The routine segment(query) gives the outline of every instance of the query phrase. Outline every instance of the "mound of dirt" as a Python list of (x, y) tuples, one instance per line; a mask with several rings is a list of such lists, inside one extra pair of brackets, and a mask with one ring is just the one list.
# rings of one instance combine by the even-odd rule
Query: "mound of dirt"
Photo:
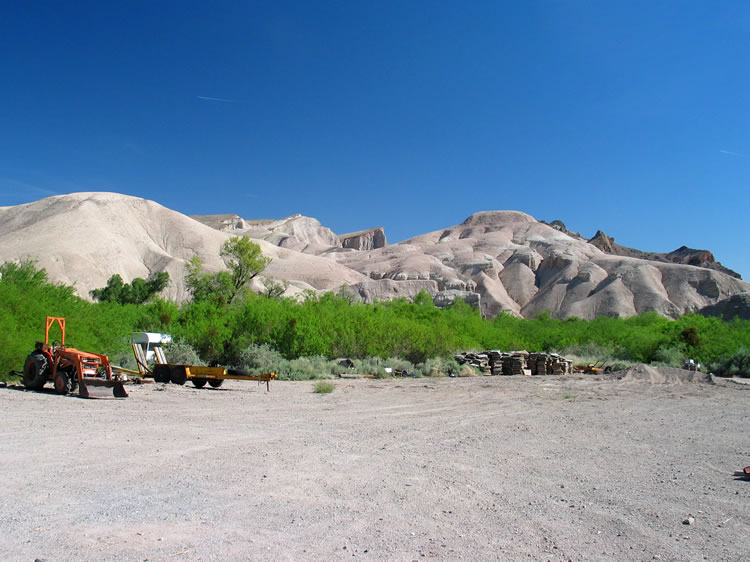
[(643, 364), (639, 364), (627, 370), (614, 373), (615, 377), (624, 382), (630, 382), (634, 381), (652, 384), (714, 384), (710, 374), (697, 371), (691, 371), (670, 367), (654, 367)]

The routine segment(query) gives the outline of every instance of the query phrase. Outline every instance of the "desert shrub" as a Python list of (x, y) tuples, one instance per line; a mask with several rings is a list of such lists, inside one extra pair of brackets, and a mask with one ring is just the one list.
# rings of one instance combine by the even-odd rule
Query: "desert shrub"
[(359, 362), (355, 362), (355, 367), (349, 367), (345, 365), (340, 365), (338, 360), (333, 360), (329, 363), (331, 364), (330, 370), (333, 375), (340, 375), (348, 373), (355, 373), (359, 372), (358, 369)]
[(576, 363), (586, 364), (590, 363), (605, 362), (612, 359), (615, 355), (616, 349), (613, 344), (600, 344), (592, 342), (588, 342), (581, 344), (572, 345), (563, 349), (560, 354)]
[(734, 353), (726, 355), (711, 363), (710, 366), (711, 371), (719, 375), (726, 376), (738, 375), (746, 377), (750, 376), (750, 347), (744, 346)]
[(463, 364), (458, 372), (458, 377), (474, 377), (481, 376), (482, 373), (477, 369), (467, 364)]
[(282, 372), (277, 372), (282, 379), (287, 380), (311, 380), (329, 376), (334, 363), (321, 356), (314, 356), (310, 357), (301, 357), (287, 362), (286, 369)]
[(333, 392), (335, 390), (335, 386), (333, 383), (325, 381), (320, 381), (314, 384), (314, 393), (324, 394)]
[(181, 341), (172, 341), (174, 342), (163, 345), (164, 353), (168, 363), (186, 365), (192, 365), (201, 366), (205, 365), (194, 348), (188, 343)]
[(372, 375), (378, 378), (386, 378), (390, 376), (385, 370), (384, 360), (377, 357), (369, 357), (359, 361), (357, 368), (358, 373)]
[(685, 358), (685, 354), (681, 347), (677, 346), (661, 346), (654, 352), (652, 363), (673, 367), (682, 367)]
[(288, 361), (279, 352), (267, 344), (252, 344), (240, 353), (236, 362), (237, 366), (250, 372), (255, 373), (266, 372), (274, 370), (279, 373)]
[(393, 372), (397, 371), (406, 372), (412, 376), (421, 376), (421, 374), (413, 363), (408, 360), (397, 357), (391, 357), (384, 361), (384, 366), (391, 368)]
[(460, 372), (461, 367), (455, 359), (447, 359), (438, 357), (429, 359), (417, 366), (417, 371), (423, 376), (430, 377), (455, 375)]
[(122, 352), (115, 355), (109, 357), (110, 361), (113, 366), (117, 366), (134, 371), (138, 371), (138, 366), (133, 353)]
[[(405, 371), (412, 375), (421, 376), (421, 372), (408, 360), (396, 357), (392, 357), (387, 359), (383, 359), (378, 357), (369, 357), (359, 361), (357, 370), (361, 373), (373, 375), (377, 378), (386, 378), (392, 376), (397, 371)], [(385, 369), (391, 369), (390, 375)]]
[(328, 360), (323, 356), (300, 357), (292, 360), (284, 358), (282, 354), (267, 344), (256, 345), (252, 344), (240, 353), (237, 366), (253, 374), (273, 371), (277, 373), (280, 380), (310, 380), (328, 376), (336, 373), (337, 362)]

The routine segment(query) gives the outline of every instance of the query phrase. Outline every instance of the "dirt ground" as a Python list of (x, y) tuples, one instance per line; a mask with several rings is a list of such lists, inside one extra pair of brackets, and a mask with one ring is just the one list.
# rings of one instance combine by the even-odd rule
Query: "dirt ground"
[(750, 482), (734, 474), (750, 463), (750, 384), (692, 376), (682, 371), (640, 367), (613, 376), (497, 377), (383, 380), (337, 380), (332, 394), (315, 394), (312, 382), (272, 382), (270, 393), (255, 383), (229, 381), (220, 389), (156, 384), (127, 387), (131, 398), (119, 400), (88, 400), (0, 387), (0, 560), (345, 560), (497, 559), (570, 560), (743, 560), (750, 554)]

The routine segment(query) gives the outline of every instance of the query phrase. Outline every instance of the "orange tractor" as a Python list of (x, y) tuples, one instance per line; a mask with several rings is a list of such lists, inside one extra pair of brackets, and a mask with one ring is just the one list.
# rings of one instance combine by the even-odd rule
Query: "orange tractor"
[[(37, 342), (35, 348), (26, 360), (23, 373), (23, 384), (27, 389), (40, 390), (51, 380), (57, 393), (65, 395), (78, 389), (80, 396), (86, 398), (124, 398), (128, 396), (119, 375), (113, 375), (108, 356), (78, 350), (74, 348), (65, 346), (65, 318), (46, 317), (45, 342)], [(48, 344), (50, 328), (56, 323), (61, 329), (61, 338), (59, 343), (53, 341), (52, 345)]]

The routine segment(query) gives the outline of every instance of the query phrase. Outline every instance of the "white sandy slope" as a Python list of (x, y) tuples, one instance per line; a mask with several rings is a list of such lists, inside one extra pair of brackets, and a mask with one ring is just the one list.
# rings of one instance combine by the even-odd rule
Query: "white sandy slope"
[[(567, 234), (518, 211), (488, 211), (474, 214), (458, 225), (419, 236), (403, 242), (372, 250), (343, 249), (336, 234), (313, 218), (297, 215), (276, 221), (247, 221), (231, 214), (242, 227), (219, 230), (148, 200), (112, 193), (79, 193), (48, 198), (26, 205), (0, 208), (0, 261), (33, 258), (46, 268), (52, 280), (75, 285), (80, 296), (87, 297), (91, 289), (104, 286), (111, 275), (117, 273), (127, 281), (158, 271), (167, 271), (173, 281), (164, 295), (181, 300), (187, 297), (184, 285), (184, 263), (195, 253), (211, 271), (225, 267), (218, 253), (225, 239), (236, 234), (252, 237), (273, 261), (262, 275), (289, 282), (288, 296), (307, 291), (337, 291), (344, 286), (364, 301), (410, 298), (425, 289), (443, 304), (459, 296), (479, 305), (488, 318), (503, 312), (528, 317), (547, 311), (558, 317), (629, 316), (651, 310), (671, 318), (697, 310), (736, 295), (750, 294), (750, 284), (713, 269), (608, 254), (584, 240)], [(251, 284), (256, 291), (264, 290), (261, 277)]]
[[(156, 271), (168, 271), (172, 282), (164, 295), (181, 300), (187, 297), (184, 285), (184, 265), (195, 254), (202, 260), (207, 270), (215, 271), (225, 267), (220, 255), (221, 246), (230, 236), (152, 201), (114, 193), (93, 192), (56, 196), (24, 205), (0, 208), (0, 262), (22, 259), (34, 259), (47, 270), (50, 279), (75, 286), (79, 296), (88, 297), (90, 290), (104, 286), (112, 274), (120, 274), (127, 283), (136, 277), (145, 278)], [(303, 254), (259, 241), (264, 254), (274, 259), (265, 274), (273, 278), (293, 280), (297, 289), (335, 290), (342, 284), (359, 282), (363, 276), (326, 258)]]

